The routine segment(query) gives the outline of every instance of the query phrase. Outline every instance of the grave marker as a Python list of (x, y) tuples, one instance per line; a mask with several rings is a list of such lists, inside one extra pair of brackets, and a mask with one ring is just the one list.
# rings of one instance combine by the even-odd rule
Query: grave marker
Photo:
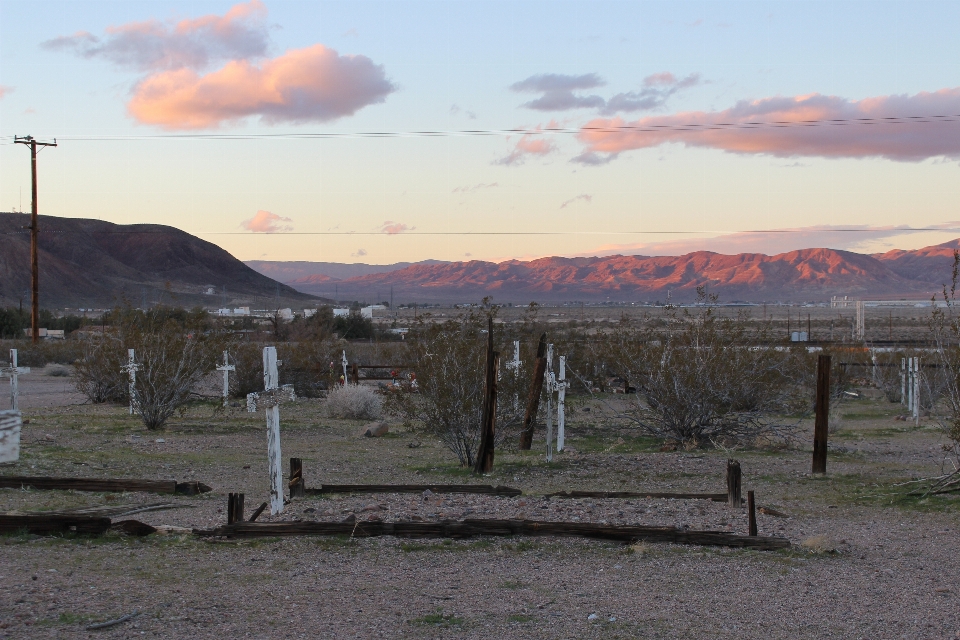
[(265, 406), (268, 446), (268, 461), (271, 487), (270, 494), (270, 502), (271, 516), (283, 511), (284, 494), (281, 461), (281, 452), (279, 426), (279, 409), (280, 395), (276, 348), (271, 346), (263, 349), (264, 379), (264, 391), (260, 398)]
[(547, 351), (546, 360), (547, 372), (545, 375), (545, 384), (547, 392), (546, 436), (546, 458), (549, 463), (553, 458), (553, 409), (552, 405), (554, 388), (556, 383), (555, 375), (552, 370), (553, 344), (547, 344)]
[(557, 434), (557, 452), (563, 451), (564, 447), (565, 425), (565, 392), (569, 385), (566, 379), (566, 356), (559, 356), (559, 378), (555, 385), (558, 393), (558, 410), (557, 423), (558, 427)]
[(19, 376), (30, 372), (30, 367), (18, 367), (18, 353), (17, 349), (10, 349), (10, 366), (6, 368), (0, 369), (0, 375), (10, 376), (10, 386), (11, 410), (15, 411), (19, 411), (18, 402), (18, 380)]
[(223, 351), (223, 364), (216, 367), (217, 370), (223, 372), (223, 406), (226, 407), (228, 403), (229, 385), (229, 372), (235, 370), (235, 366), (228, 363), (228, 351)]

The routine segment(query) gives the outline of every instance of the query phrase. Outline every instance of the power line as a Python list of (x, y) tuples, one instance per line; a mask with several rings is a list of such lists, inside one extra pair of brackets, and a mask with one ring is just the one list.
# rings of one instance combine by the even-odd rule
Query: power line
[[(356, 139), (499, 136), (580, 134), (589, 132), (604, 133), (657, 133), (670, 132), (691, 133), (722, 130), (743, 130), (777, 128), (797, 128), (835, 126), (919, 124), (960, 122), (960, 113), (943, 115), (897, 116), (872, 118), (818, 119), (787, 121), (765, 121), (634, 125), (530, 128), (458, 130), (427, 130), (400, 132), (394, 131), (346, 132), (264, 133), (234, 133), (230, 134), (198, 133), (100, 136), (92, 135), (58, 136), (60, 140), (66, 140), (82, 142), (103, 141), (190, 140), (271, 140)], [(12, 144), (5, 135), (0, 144)]]

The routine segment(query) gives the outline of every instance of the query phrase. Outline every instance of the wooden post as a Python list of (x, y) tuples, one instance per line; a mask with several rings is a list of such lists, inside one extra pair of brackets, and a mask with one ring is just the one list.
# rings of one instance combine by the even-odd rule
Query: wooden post
[(18, 349), (10, 349), (10, 366), (6, 368), (0, 369), (0, 376), (10, 376), (10, 399), (11, 410), (19, 411), (18, 400), (19, 393), (18, 388), (18, 381), (19, 375), (30, 373), (30, 367), (20, 367), (18, 364)]
[(254, 512), (250, 518), (248, 522), (255, 522), (257, 519), (269, 505), (267, 502), (263, 502)]
[(536, 416), (540, 401), (546, 367), (546, 334), (542, 333), (538, 346), (532, 382), (528, 397), (519, 446), (520, 450), (531, 450), (532, 442)]
[(499, 365), (499, 353), (493, 350), (493, 321), (491, 316), (488, 320), (488, 331), (484, 401), (481, 422), (481, 439), (474, 469), (474, 473), (488, 473), (492, 470), (494, 462), (494, 448), (497, 390), (497, 376)]
[(812, 474), (826, 474), (828, 432), (831, 355), (819, 355), (817, 363), (817, 382), (815, 404), (815, 425), (812, 468)]
[(290, 458), (290, 474), (289, 485), (291, 498), (298, 497), (303, 497), (305, 494), (305, 486), (303, 478), (302, 461), (300, 458)]
[(227, 514), (228, 524), (233, 524), (244, 520), (244, 493), (228, 493), (228, 505)]
[(555, 387), (555, 376), (552, 370), (553, 344), (547, 344), (547, 366), (549, 370), (545, 375), (545, 380), (547, 388), (546, 443), (546, 458), (547, 462), (552, 462), (553, 456), (553, 394)]
[(727, 489), (728, 505), (736, 508), (740, 508), (742, 504), (741, 481), (741, 468), (740, 464), (737, 460), (729, 459), (727, 465)]
[(758, 530), (756, 516), (755, 506), (754, 491), (747, 491), (748, 499), (749, 523), (748, 522), (749, 529), (748, 536), (754, 537), (758, 535)]
[(135, 362), (135, 349), (128, 349), (128, 363), (122, 367), (123, 371), (127, 372), (128, 376), (129, 391), (128, 391), (130, 399), (129, 414), (132, 415), (135, 409), (135, 403), (136, 372), (140, 369), (140, 365)]
[(229, 371), (235, 371), (235, 366), (229, 364), (228, 351), (223, 351), (223, 364), (216, 367), (216, 370), (223, 372), (223, 381), (222, 404), (223, 407), (227, 407), (228, 403), (229, 389)]
[(566, 379), (566, 368), (565, 364), (566, 356), (559, 356), (559, 377), (556, 386), (558, 394), (557, 434), (557, 452), (563, 451), (565, 438), (565, 393), (568, 386)]
[(354, 385), (359, 385), (359, 366), (356, 362), (351, 365), (351, 380)]

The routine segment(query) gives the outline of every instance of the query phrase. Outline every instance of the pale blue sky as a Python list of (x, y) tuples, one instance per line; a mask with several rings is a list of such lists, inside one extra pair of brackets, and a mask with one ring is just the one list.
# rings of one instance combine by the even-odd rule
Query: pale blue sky
[[(0, 2), (0, 188), (0, 210), (29, 207), (29, 163), (26, 149), (8, 143), (14, 134), (59, 138), (61, 145), (40, 155), (42, 214), (170, 224), (209, 239), (242, 258), (386, 262), (427, 259), (488, 259), (656, 250), (649, 244), (691, 239), (688, 235), (658, 235), (651, 232), (698, 232), (705, 236), (744, 230), (831, 226), (953, 226), (960, 189), (960, 123), (905, 125), (924, 132), (909, 144), (932, 149), (906, 161), (860, 152), (775, 151), (729, 152), (730, 141), (699, 147), (673, 142), (627, 150), (597, 167), (570, 161), (589, 149), (572, 134), (549, 136), (548, 153), (519, 153), (522, 163), (497, 164), (517, 148), (518, 136), (312, 140), (82, 140), (78, 138), (168, 134), (172, 130), (135, 121), (126, 108), (139, 85), (170, 69), (125, 66), (108, 57), (40, 46), (56, 38), (86, 31), (105, 43), (108, 28), (152, 20), (165, 22), (228, 14), (231, 2)], [(287, 2), (266, 0), (253, 25), (265, 36), (266, 51), (246, 57), (254, 66), (316, 44), (378, 64), (394, 91), (342, 118), (264, 123), (255, 108), (248, 117), (190, 131), (252, 134), (489, 129), (544, 126), (552, 121), (574, 129), (598, 117), (618, 115), (627, 121), (695, 112), (723, 112), (741, 102), (822, 94), (853, 104), (865, 99), (939, 92), (960, 88), (960, 2)], [(521, 106), (542, 94), (511, 91), (511, 85), (540, 74), (574, 77), (595, 74), (603, 84), (573, 91), (577, 99), (659, 90), (655, 107), (610, 115), (597, 107), (547, 111)], [(797, 247), (826, 243), (875, 250), (888, 246), (909, 248), (960, 236), (960, 231), (901, 235), (883, 232), (844, 241), (812, 230), (795, 235)], [(250, 233), (240, 227), (260, 210), (288, 219), (278, 224), (302, 232), (335, 231), (378, 232), (389, 221), (412, 230), (390, 235), (328, 236)], [(894, 103), (883, 115), (954, 115), (924, 111), (960, 103), (951, 92), (945, 104), (917, 98), (903, 114)], [(560, 230), (564, 235), (480, 236), (422, 234), (426, 232), (535, 232)], [(757, 251), (782, 251), (791, 240), (758, 237), (752, 246)], [(243, 56), (227, 55), (194, 69), (202, 77)], [(681, 247), (722, 248), (722, 243), (706, 240)], [(647, 80), (652, 75), (670, 73), (674, 84)]]

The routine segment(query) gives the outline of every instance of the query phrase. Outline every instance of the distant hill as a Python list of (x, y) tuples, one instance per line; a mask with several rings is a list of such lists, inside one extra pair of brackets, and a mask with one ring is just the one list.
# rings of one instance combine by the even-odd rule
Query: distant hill
[[(226, 287), (226, 304), (274, 305), (278, 299), (284, 306), (316, 304), (315, 298), (258, 273), (216, 245), (169, 226), (148, 224), (120, 225), (96, 220), (39, 216), (40, 303), (44, 307), (107, 307), (127, 299), (133, 304), (162, 302), (184, 305), (218, 306), (225, 300), (222, 291)], [(17, 305), (21, 298), (28, 304), (30, 287), (28, 214), (0, 213), (0, 305)], [(212, 296), (205, 293), (211, 287), (216, 291)]]
[(407, 262), (401, 262), (384, 265), (374, 265), (362, 263), (343, 263), (296, 261), (277, 261), (251, 260), (244, 263), (262, 274), (284, 283), (302, 283), (306, 284), (344, 280), (354, 277), (395, 271), (415, 265), (425, 265), (446, 264), (445, 262), (436, 260), (427, 260), (415, 263)]
[(332, 282), (332, 268), (317, 266), (313, 276), (302, 275), (283, 280), (302, 291), (331, 296), (335, 288), (340, 299), (384, 300), (392, 288), (396, 301), (477, 301), (488, 295), (498, 302), (526, 303), (532, 301), (665, 301), (668, 293), (673, 301), (688, 301), (694, 299), (698, 285), (721, 296), (721, 301), (791, 301), (828, 300), (831, 296), (928, 298), (949, 280), (954, 248), (960, 246), (959, 240), (914, 251), (893, 251), (873, 256), (833, 249), (806, 249), (771, 256), (757, 253), (726, 255), (704, 251), (678, 256), (621, 256), (574, 258), (552, 257), (528, 261), (421, 263), (381, 272), (357, 275)]

